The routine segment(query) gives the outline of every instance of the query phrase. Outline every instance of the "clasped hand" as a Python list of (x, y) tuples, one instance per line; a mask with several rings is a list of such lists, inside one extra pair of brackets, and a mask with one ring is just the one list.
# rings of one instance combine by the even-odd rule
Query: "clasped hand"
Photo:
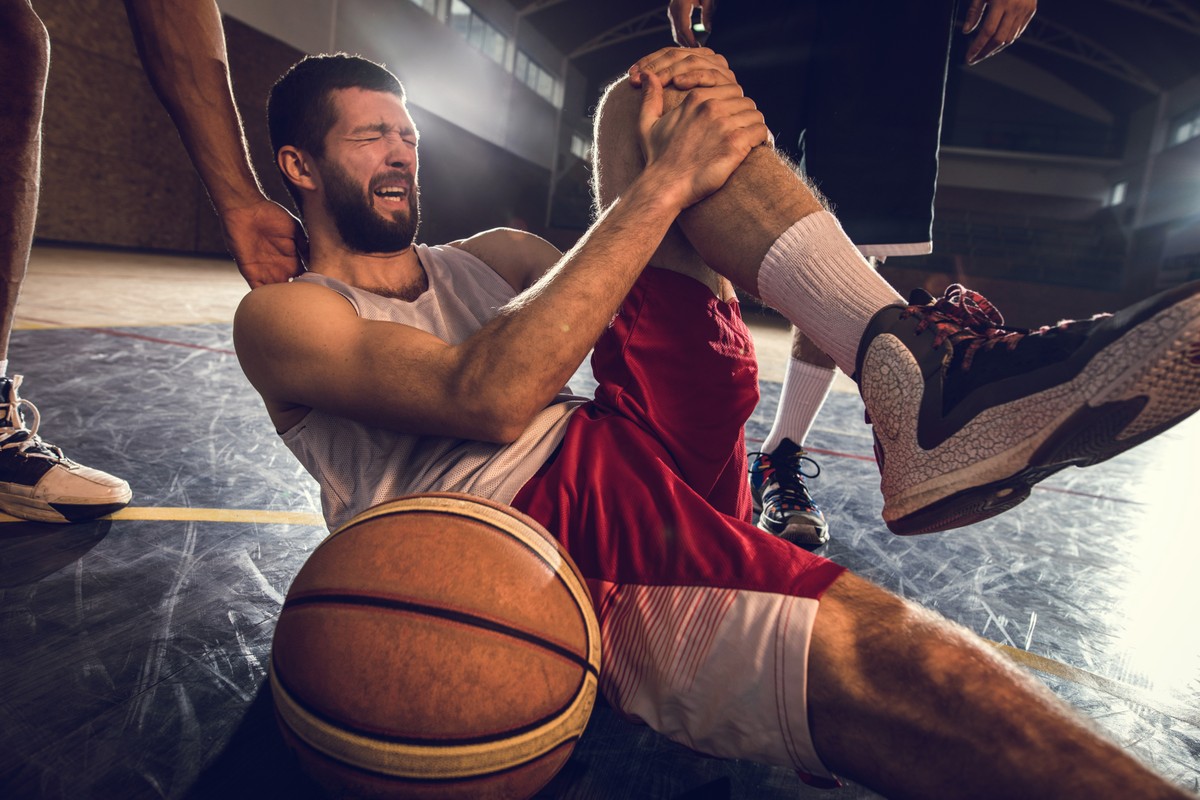
[[(769, 140), (771, 135), (753, 101), (745, 97), (723, 57), (706, 48), (666, 48), (640, 60), (629, 71), (631, 84), (643, 91), (639, 122), (639, 137), (648, 172), (655, 172), (669, 185), (678, 189), (681, 208), (697, 203), (721, 187), (754, 147)], [(668, 87), (685, 91), (681, 100), (665, 91)]]

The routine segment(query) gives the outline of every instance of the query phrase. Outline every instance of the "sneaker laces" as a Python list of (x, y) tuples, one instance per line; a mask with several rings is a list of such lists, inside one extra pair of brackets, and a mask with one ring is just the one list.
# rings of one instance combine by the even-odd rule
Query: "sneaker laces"
[[(758, 459), (753, 469), (762, 473), (764, 484), (774, 478), (776, 484), (775, 495), (781, 500), (784, 507), (803, 510), (808, 510), (817, 508), (804, 482), (804, 478), (813, 479), (819, 476), (821, 471), (819, 464), (799, 448), (792, 452), (781, 454), (778, 465), (771, 454), (760, 451), (748, 454)], [(804, 471), (805, 462), (815, 470), (811, 474)]]
[[(961, 352), (960, 366), (964, 371), (969, 370), (976, 354), (981, 350), (990, 350), (1001, 344), (1012, 350), (1026, 338), (1064, 330), (1080, 321), (1066, 320), (1036, 329), (1021, 328), (1005, 325), (1003, 317), (993, 304), (977, 292), (970, 290), (959, 284), (951, 284), (937, 300), (922, 290), (915, 290), (909, 300), (909, 305), (900, 315), (901, 319), (912, 316), (921, 317), (915, 330), (918, 334), (931, 327), (935, 328), (934, 349), (949, 339), (957, 356)], [(1083, 322), (1092, 322), (1111, 316), (1110, 314), (1098, 314)]]
[[(60, 448), (43, 441), (37, 433), (40, 423), (40, 413), (34, 404), (18, 395), (17, 391), (23, 376), (17, 375), (9, 379), (8, 395), (0, 404), (0, 450), (15, 450), (25, 456), (65, 462), (69, 461)], [(23, 409), (28, 411), (32, 420), (32, 427), (26, 427)]]

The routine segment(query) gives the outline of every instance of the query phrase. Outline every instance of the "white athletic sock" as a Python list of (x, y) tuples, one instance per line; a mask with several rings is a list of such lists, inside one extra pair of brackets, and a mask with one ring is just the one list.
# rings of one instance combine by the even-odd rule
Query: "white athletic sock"
[(7, 371), (8, 359), (0, 359), (0, 378), (7, 377)]
[(779, 311), (824, 351), (848, 375), (854, 374), (858, 347), (867, 323), (876, 312), (889, 305), (904, 304), (903, 299), (869, 265), (845, 234), (834, 216), (826, 212), (818, 212), (802, 218), (780, 236), (765, 256), (758, 275), (759, 292), (763, 302)]
[(834, 379), (835, 369), (811, 364), (793, 357), (788, 362), (773, 426), (760, 448), (763, 452), (772, 453), (786, 437), (796, 444), (802, 446), (827, 396)]

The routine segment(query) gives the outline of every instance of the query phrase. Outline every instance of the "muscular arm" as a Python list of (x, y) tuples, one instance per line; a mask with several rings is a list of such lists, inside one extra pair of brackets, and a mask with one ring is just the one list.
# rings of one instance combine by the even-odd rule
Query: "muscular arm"
[(244, 298), (235, 319), (234, 340), (244, 371), (265, 400), (278, 426), (290, 410), (316, 408), (389, 428), (504, 442), (515, 439), (566, 383), (613, 316), (680, 210), (715, 191), (767, 132), (760, 115), (735, 87), (698, 90), (698, 99), (662, 115), (661, 87), (656, 79), (646, 91), (643, 114), (648, 167), (574, 247), (476, 334), (454, 346), (408, 326), (360, 320), (344, 299), (322, 287), (304, 284), (262, 287)]
[(278, 427), (285, 427), (289, 410), (315, 408), (391, 429), (501, 442), (513, 441), (568, 381), (614, 313), (677, 212), (647, 185), (618, 202), (579, 244), (476, 334), (456, 346), (409, 326), (360, 319), (343, 297), (323, 287), (302, 283), (260, 287), (245, 297), (235, 317), (234, 341), (243, 370), (264, 399)]
[(249, 160), (240, 121), (230, 86), (224, 35), (218, 8), (213, 0), (124, 0), (138, 50), (151, 83), (177, 127), (184, 144), (220, 216), (228, 245), (250, 286), (286, 280), (302, 270), (295, 242), (303, 240), (303, 230), (290, 214), (263, 194)]

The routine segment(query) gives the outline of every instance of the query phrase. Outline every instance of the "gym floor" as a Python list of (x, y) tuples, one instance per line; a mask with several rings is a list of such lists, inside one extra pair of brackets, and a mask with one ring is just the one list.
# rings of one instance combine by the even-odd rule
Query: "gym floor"
[[(10, 355), (10, 371), (27, 376), (22, 393), (41, 410), (41, 434), (77, 460), (127, 478), (134, 489), (133, 503), (108, 519), (63, 527), (0, 518), (0, 793), (5, 798), (306, 798), (320, 795), (295, 769), (274, 726), (265, 680), (273, 625), (292, 577), (324, 534), (317, 487), (278, 440), (233, 354), (229, 319), (246, 288), (230, 263), (189, 258), (38, 247), (25, 285)], [(842, 380), (823, 409), (809, 443), (824, 472), (811, 485), (831, 521), (832, 541), (822, 552), (873, 581), (940, 612), (988, 640), (1161, 774), (1200, 793), (1200, 526), (1190, 506), (1200, 445), (1200, 416), (1125, 455), (1090, 470), (1069, 469), (1045, 482), (1017, 510), (963, 530), (911, 538), (893, 536), (883, 527), (871, 440), (854, 387)], [(835, 796), (806, 787), (788, 770), (706, 758), (622, 720), (601, 704), (567, 766), (538, 797), (707, 799)], [(746, 430), (753, 451), (772, 421), (788, 334), (774, 319), (754, 323), (763, 366), (763, 402)], [(851, 783), (838, 798), (878, 796)], [(575, 389), (589, 387), (585, 369)]]

